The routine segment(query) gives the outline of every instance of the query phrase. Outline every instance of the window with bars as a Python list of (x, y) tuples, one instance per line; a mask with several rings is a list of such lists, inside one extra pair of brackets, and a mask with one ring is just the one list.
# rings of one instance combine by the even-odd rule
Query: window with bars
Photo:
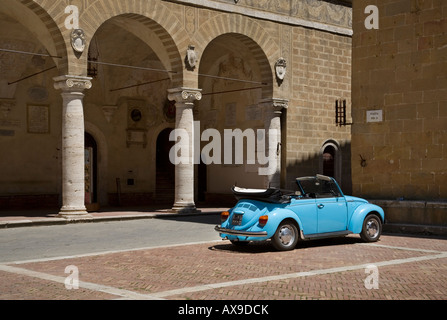
[(335, 101), (335, 122), (337, 126), (341, 126), (352, 125), (352, 123), (348, 123), (347, 120), (347, 111), (346, 100), (345, 100), (340, 99)]

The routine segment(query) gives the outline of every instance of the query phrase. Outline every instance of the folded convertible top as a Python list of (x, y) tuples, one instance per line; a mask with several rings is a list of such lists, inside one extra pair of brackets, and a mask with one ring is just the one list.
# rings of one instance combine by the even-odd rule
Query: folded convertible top
[(255, 200), (264, 202), (277, 203), (286, 203), (290, 201), (288, 198), (283, 198), (283, 192), (279, 189), (275, 188), (261, 189), (251, 189), (241, 188), (236, 186), (232, 186), (232, 191), (235, 196), (237, 200), (244, 200), (242, 199), (251, 200)]

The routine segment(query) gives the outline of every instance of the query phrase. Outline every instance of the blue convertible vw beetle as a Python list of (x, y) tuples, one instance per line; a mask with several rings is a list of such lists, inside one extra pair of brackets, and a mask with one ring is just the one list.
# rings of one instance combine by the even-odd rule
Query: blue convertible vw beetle
[(363, 199), (351, 196), (345, 196), (334, 178), (320, 175), (314, 177), (305, 177), (296, 179), (299, 191), (284, 191), (276, 188), (260, 189), (250, 189), (240, 188), (235, 186), (232, 190), (238, 201), (235, 207), (221, 214), (221, 225), (214, 228), (222, 238), (229, 240), (236, 245), (242, 245), (254, 241), (262, 241), (271, 239), (273, 246), (278, 250), (290, 250), (294, 249), (298, 241), (343, 236), (350, 234), (359, 234), (362, 239), (367, 242), (379, 241), (385, 216), (382, 208)]

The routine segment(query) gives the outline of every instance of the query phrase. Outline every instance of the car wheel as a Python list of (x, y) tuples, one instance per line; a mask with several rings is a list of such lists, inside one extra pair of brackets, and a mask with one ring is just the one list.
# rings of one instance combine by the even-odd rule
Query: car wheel
[(299, 236), (298, 230), (296, 226), (293, 222), (287, 221), (283, 221), (279, 226), (272, 238), (272, 243), (274, 247), (278, 250), (282, 251), (293, 250), (298, 242)]
[(380, 218), (373, 214), (369, 214), (365, 219), (363, 225), (362, 231), (360, 235), (363, 240), (367, 242), (374, 242), (379, 240), (382, 230), (382, 223), (380, 219)]

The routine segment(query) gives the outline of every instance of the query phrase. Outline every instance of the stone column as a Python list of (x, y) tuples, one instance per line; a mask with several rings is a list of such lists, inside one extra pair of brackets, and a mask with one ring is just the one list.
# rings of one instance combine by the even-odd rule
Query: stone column
[(91, 78), (85, 77), (65, 75), (54, 78), (55, 83), (54, 88), (62, 90), (63, 105), (62, 116), (62, 207), (58, 216), (64, 218), (73, 220), (91, 218), (91, 216), (87, 213), (85, 205), (85, 181), (84, 177), (85, 173), (84, 154), (84, 133), (83, 91), (92, 87)]
[(180, 150), (189, 151), (181, 155), (182, 161), (175, 166), (175, 201), (172, 210), (178, 213), (186, 213), (197, 212), (194, 200), (194, 124), (193, 109), (195, 100), (201, 100), (202, 96), (200, 89), (182, 88), (168, 89), (168, 100), (175, 101), (176, 111), (176, 130), (187, 135), (188, 139), (181, 139), (176, 143), (180, 145)]
[(284, 99), (273, 98), (271, 99), (265, 99), (260, 101), (260, 107), (264, 110), (265, 120), (266, 140), (268, 144), (267, 150), (268, 152), (268, 163), (265, 167), (264, 172), (266, 179), (266, 186), (280, 188), (281, 168), (281, 147), (282, 149), (281, 140), (281, 120), (282, 110), (288, 108), (288, 100)]

